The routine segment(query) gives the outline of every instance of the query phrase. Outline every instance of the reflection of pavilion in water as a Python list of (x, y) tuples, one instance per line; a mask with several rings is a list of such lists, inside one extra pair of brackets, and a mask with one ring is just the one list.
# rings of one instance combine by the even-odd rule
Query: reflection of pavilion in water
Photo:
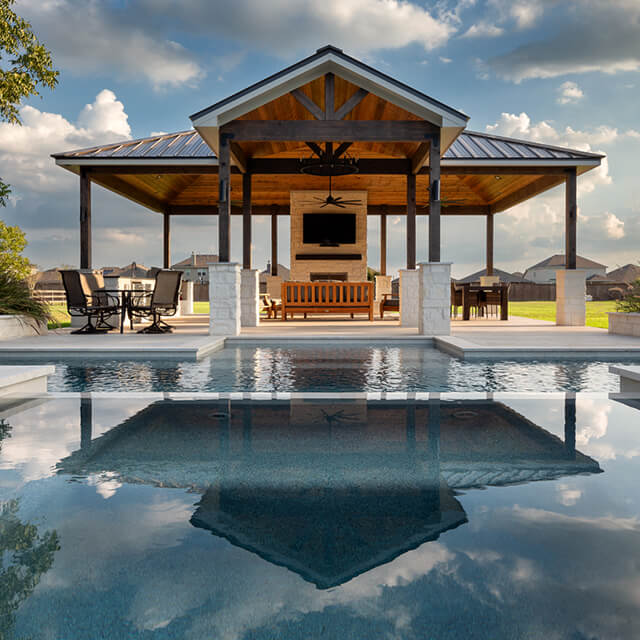
[(59, 463), (59, 472), (67, 474), (115, 474), (121, 481), (167, 487), (186, 487), (203, 494), (190, 523), (207, 530), (274, 563), (285, 566), (320, 588), (335, 586), (388, 561), (468, 521), (463, 508), (455, 496), (455, 490), (553, 479), (567, 475), (601, 472), (597, 462), (575, 450), (575, 401), (569, 395), (565, 401), (565, 440), (561, 440), (503, 404), (492, 400), (420, 401), (312, 400), (264, 401), (165, 400), (156, 402), (95, 440), (91, 438), (91, 398), (86, 396), (81, 402), (82, 448)]

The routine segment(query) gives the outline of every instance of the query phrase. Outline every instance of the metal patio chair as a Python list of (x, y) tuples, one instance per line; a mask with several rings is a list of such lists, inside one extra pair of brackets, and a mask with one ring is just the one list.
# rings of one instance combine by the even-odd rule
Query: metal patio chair
[(177, 313), (182, 271), (164, 270), (157, 271), (153, 292), (144, 292), (139, 295), (132, 295), (130, 310), (133, 316), (140, 318), (152, 318), (152, 324), (138, 331), (138, 333), (151, 333), (155, 334), (173, 332), (173, 327), (163, 321), (161, 316), (173, 316)]
[(75, 334), (89, 334), (104, 333), (116, 328), (107, 322), (107, 319), (119, 313), (120, 308), (118, 299), (104, 292), (98, 291), (92, 291), (86, 275), (76, 270), (60, 270), (66, 297), (68, 314), (73, 317), (86, 317), (87, 323), (82, 327), (70, 333)]

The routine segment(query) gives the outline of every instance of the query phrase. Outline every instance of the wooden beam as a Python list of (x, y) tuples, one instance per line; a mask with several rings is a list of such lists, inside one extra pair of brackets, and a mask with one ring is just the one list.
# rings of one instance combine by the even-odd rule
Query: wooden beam
[(124, 196), (140, 205), (159, 213), (164, 213), (166, 207), (164, 202), (152, 195), (133, 185), (119, 177), (114, 175), (101, 175), (93, 178), (93, 182), (111, 191)]
[(219, 169), (218, 224), (218, 253), (220, 262), (228, 263), (230, 260), (230, 214), (231, 210), (230, 193), (230, 139), (228, 135), (220, 132), (218, 150)]
[(320, 120), (324, 119), (324, 111), (308, 96), (300, 89), (293, 89), (290, 93), (315, 119)]
[(278, 275), (278, 219), (277, 214), (273, 213), (271, 217), (271, 275), (276, 276)]
[(490, 276), (494, 275), (494, 215), (490, 213), (486, 217), (486, 275)]
[[(305, 143), (312, 151), (314, 153), (320, 158), (323, 158), (324, 154), (324, 150), (316, 143), (311, 141), (306, 141)], [(298, 167), (297, 172), (299, 172), (299, 164), (297, 160), (296, 159), (297, 167)]]
[[(270, 175), (298, 175), (300, 172), (300, 161), (296, 158), (253, 158), (249, 160), (248, 167), (249, 171), (255, 174)], [(365, 158), (358, 161), (358, 173), (361, 175), (406, 175), (410, 170), (411, 165), (409, 159), (369, 159)], [(341, 144), (336, 151), (340, 150)], [(317, 148), (322, 151), (320, 147)]]
[(411, 173), (406, 176), (407, 221), (406, 224), (406, 269), (416, 269), (416, 248), (417, 244), (416, 237), (416, 175)]
[(170, 221), (171, 217), (170, 214), (165, 212), (163, 216), (163, 268), (168, 269), (170, 268), (170, 263), (171, 259), (170, 254)]
[(324, 120), (334, 120), (335, 116), (335, 77), (333, 73), (328, 73), (324, 75), (325, 83), (324, 89), (325, 97), (325, 107)]
[(217, 163), (214, 165), (198, 164), (192, 165), (156, 165), (152, 164), (144, 165), (120, 165), (116, 164), (82, 167), (92, 176), (99, 176), (105, 174), (128, 175), (152, 175), (175, 174), (181, 175), (198, 174), (218, 174), (218, 169), (217, 160), (211, 160)]
[(315, 121), (311, 120), (299, 121), (275, 120), (269, 121), (235, 120), (220, 127), (221, 133), (231, 135), (236, 142), (247, 141), (275, 141), (342, 140), (382, 142), (427, 141), (437, 134), (439, 127), (424, 121), (377, 121), (335, 120)]
[(571, 270), (575, 270), (577, 266), (577, 172), (575, 168), (567, 173), (565, 184), (565, 249), (566, 269)]
[(230, 147), (231, 159), (234, 163), (241, 173), (246, 173), (247, 169), (247, 158), (245, 153), (241, 147), (235, 142), (231, 142)]
[(349, 148), (354, 143), (350, 142), (342, 142), (335, 151), (333, 155), (334, 159), (337, 159), (341, 157)]
[(341, 107), (336, 110), (335, 115), (335, 120), (341, 120), (345, 118), (369, 93), (366, 89), (359, 88), (350, 98), (345, 101)]
[(80, 269), (92, 269), (92, 244), (91, 221), (91, 180), (86, 170), (80, 169)]
[(428, 158), (430, 148), (430, 144), (426, 142), (421, 143), (416, 151), (411, 158), (411, 170), (414, 175), (420, 172)]
[(533, 182), (519, 189), (490, 205), (490, 209), (492, 213), (497, 213), (508, 209), (515, 205), (558, 185), (564, 183), (566, 172), (562, 175), (550, 175), (542, 176)]
[(429, 262), (440, 262), (441, 258), (441, 240), (440, 217), (441, 212), (440, 189), (441, 176), (440, 169), (440, 134), (431, 141), (431, 150), (429, 156), (430, 185), (429, 190)]
[(387, 214), (381, 214), (380, 217), (380, 271), (381, 275), (387, 275)]
[(242, 236), (243, 240), (243, 269), (251, 269), (252, 255), (251, 247), (252, 243), (252, 222), (251, 218), (252, 212), (252, 204), (251, 200), (252, 194), (252, 174), (247, 172), (243, 175), (242, 190), (242, 198), (243, 232)]
[[(523, 166), (500, 166), (499, 164), (492, 166), (441, 166), (441, 175), (497, 175), (501, 176), (508, 175), (560, 175), (564, 176), (571, 167), (566, 165), (554, 166)], [(496, 160), (497, 164), (501, 161)]]

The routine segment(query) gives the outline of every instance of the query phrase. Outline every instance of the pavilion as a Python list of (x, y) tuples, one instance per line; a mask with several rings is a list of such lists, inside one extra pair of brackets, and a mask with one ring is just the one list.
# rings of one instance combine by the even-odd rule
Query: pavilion
[[(259, 322), (257, 270), (252, 268), (252, 215), (271, 215), (271, 265), (277, 269), (277, 232), (279, 216), (290, 217), (292, 279), (309, 280), (309, 263), (324, 275), (339, 274), (349, 280), (362, 279), (362, 265), (366, 269), (366, 227), (368, 216), (380, 217), (380, 291), (391, 284), (386, 272), (387, 215), (406, 215), (406, 269), (401, 271), (401, 324), (418, 327), (423, 336), (449, 334), (449, 264), (441, 262), (440, 215), (484, 216), (486, 223), (486, 272), (494, 274), (494, 216), (562, 183), (566, 190), (566, 265), (558, 274), (558, 324), (584, 325), (584, 275), (576, 271), (577, 177), (602, 163), (601, 155), (465, 130), (469, 116), (349, 56), (333, 46), (325, 46), (307, 58), (191, 116), (192, 130), (54, 154), (56, 163), (80, 176), (80, 268), (92, 269), (91, 183), (97, 184), (164, 216), (164, 267), (171, 265), (170, 236), (172, 216), (218, 216), (218, 263), (209, 267), (212, 296), (210, 333), (237, 336), (241, 326), (254, 326)], [(337, 187), (332, 194), (356, 202), (351, 209), (323, 208), (323, 212), (353, 211), (358, 217), (358, 238), (355, 245), (301, 253), (299, 243), (302, 209), (309, 210), (314, 196), (327, 196), (328, 172), (318, 175), (302, 172), (309, 160), (330, 167), (350, 165), (354, 172), (345, 175), (335, 174)], [(242, 215), (243, 265), (230, 264), (230, 215)], [(416, 215), (428, 215), (428, 262), (416, 266)]]

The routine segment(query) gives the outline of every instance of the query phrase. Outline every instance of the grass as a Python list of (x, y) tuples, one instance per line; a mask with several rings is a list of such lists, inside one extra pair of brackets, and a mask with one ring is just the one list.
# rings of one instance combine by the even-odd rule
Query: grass
[(209, 302), (205, 301), (201, 301), (201, 302), (194, 301), (193, 306), (193, 312), (196, 313), (203, 313), (208, 314), (209, 312)]
[(53, 329), (63, 327), (70, 327), (70, 317), (67, 311), (66, 304), (60, 304), (56, 305), (49, 305), (48, 309), (52, 319), (48, 323), (48, 329)]
[[(537, 301), (533, 302), (511, 302), (509, 305), (509, 311), (510, 315), (519, 316), (534, 319), (545, 320), (554, 322), (556, 314), (556, 305), (555, 301)], [(616, 311), (616, 305), (615, 301), (588, 301), (586, 304), (586, 325), (599, 328), (608, 328), (608, 319), (607, 312)]]

